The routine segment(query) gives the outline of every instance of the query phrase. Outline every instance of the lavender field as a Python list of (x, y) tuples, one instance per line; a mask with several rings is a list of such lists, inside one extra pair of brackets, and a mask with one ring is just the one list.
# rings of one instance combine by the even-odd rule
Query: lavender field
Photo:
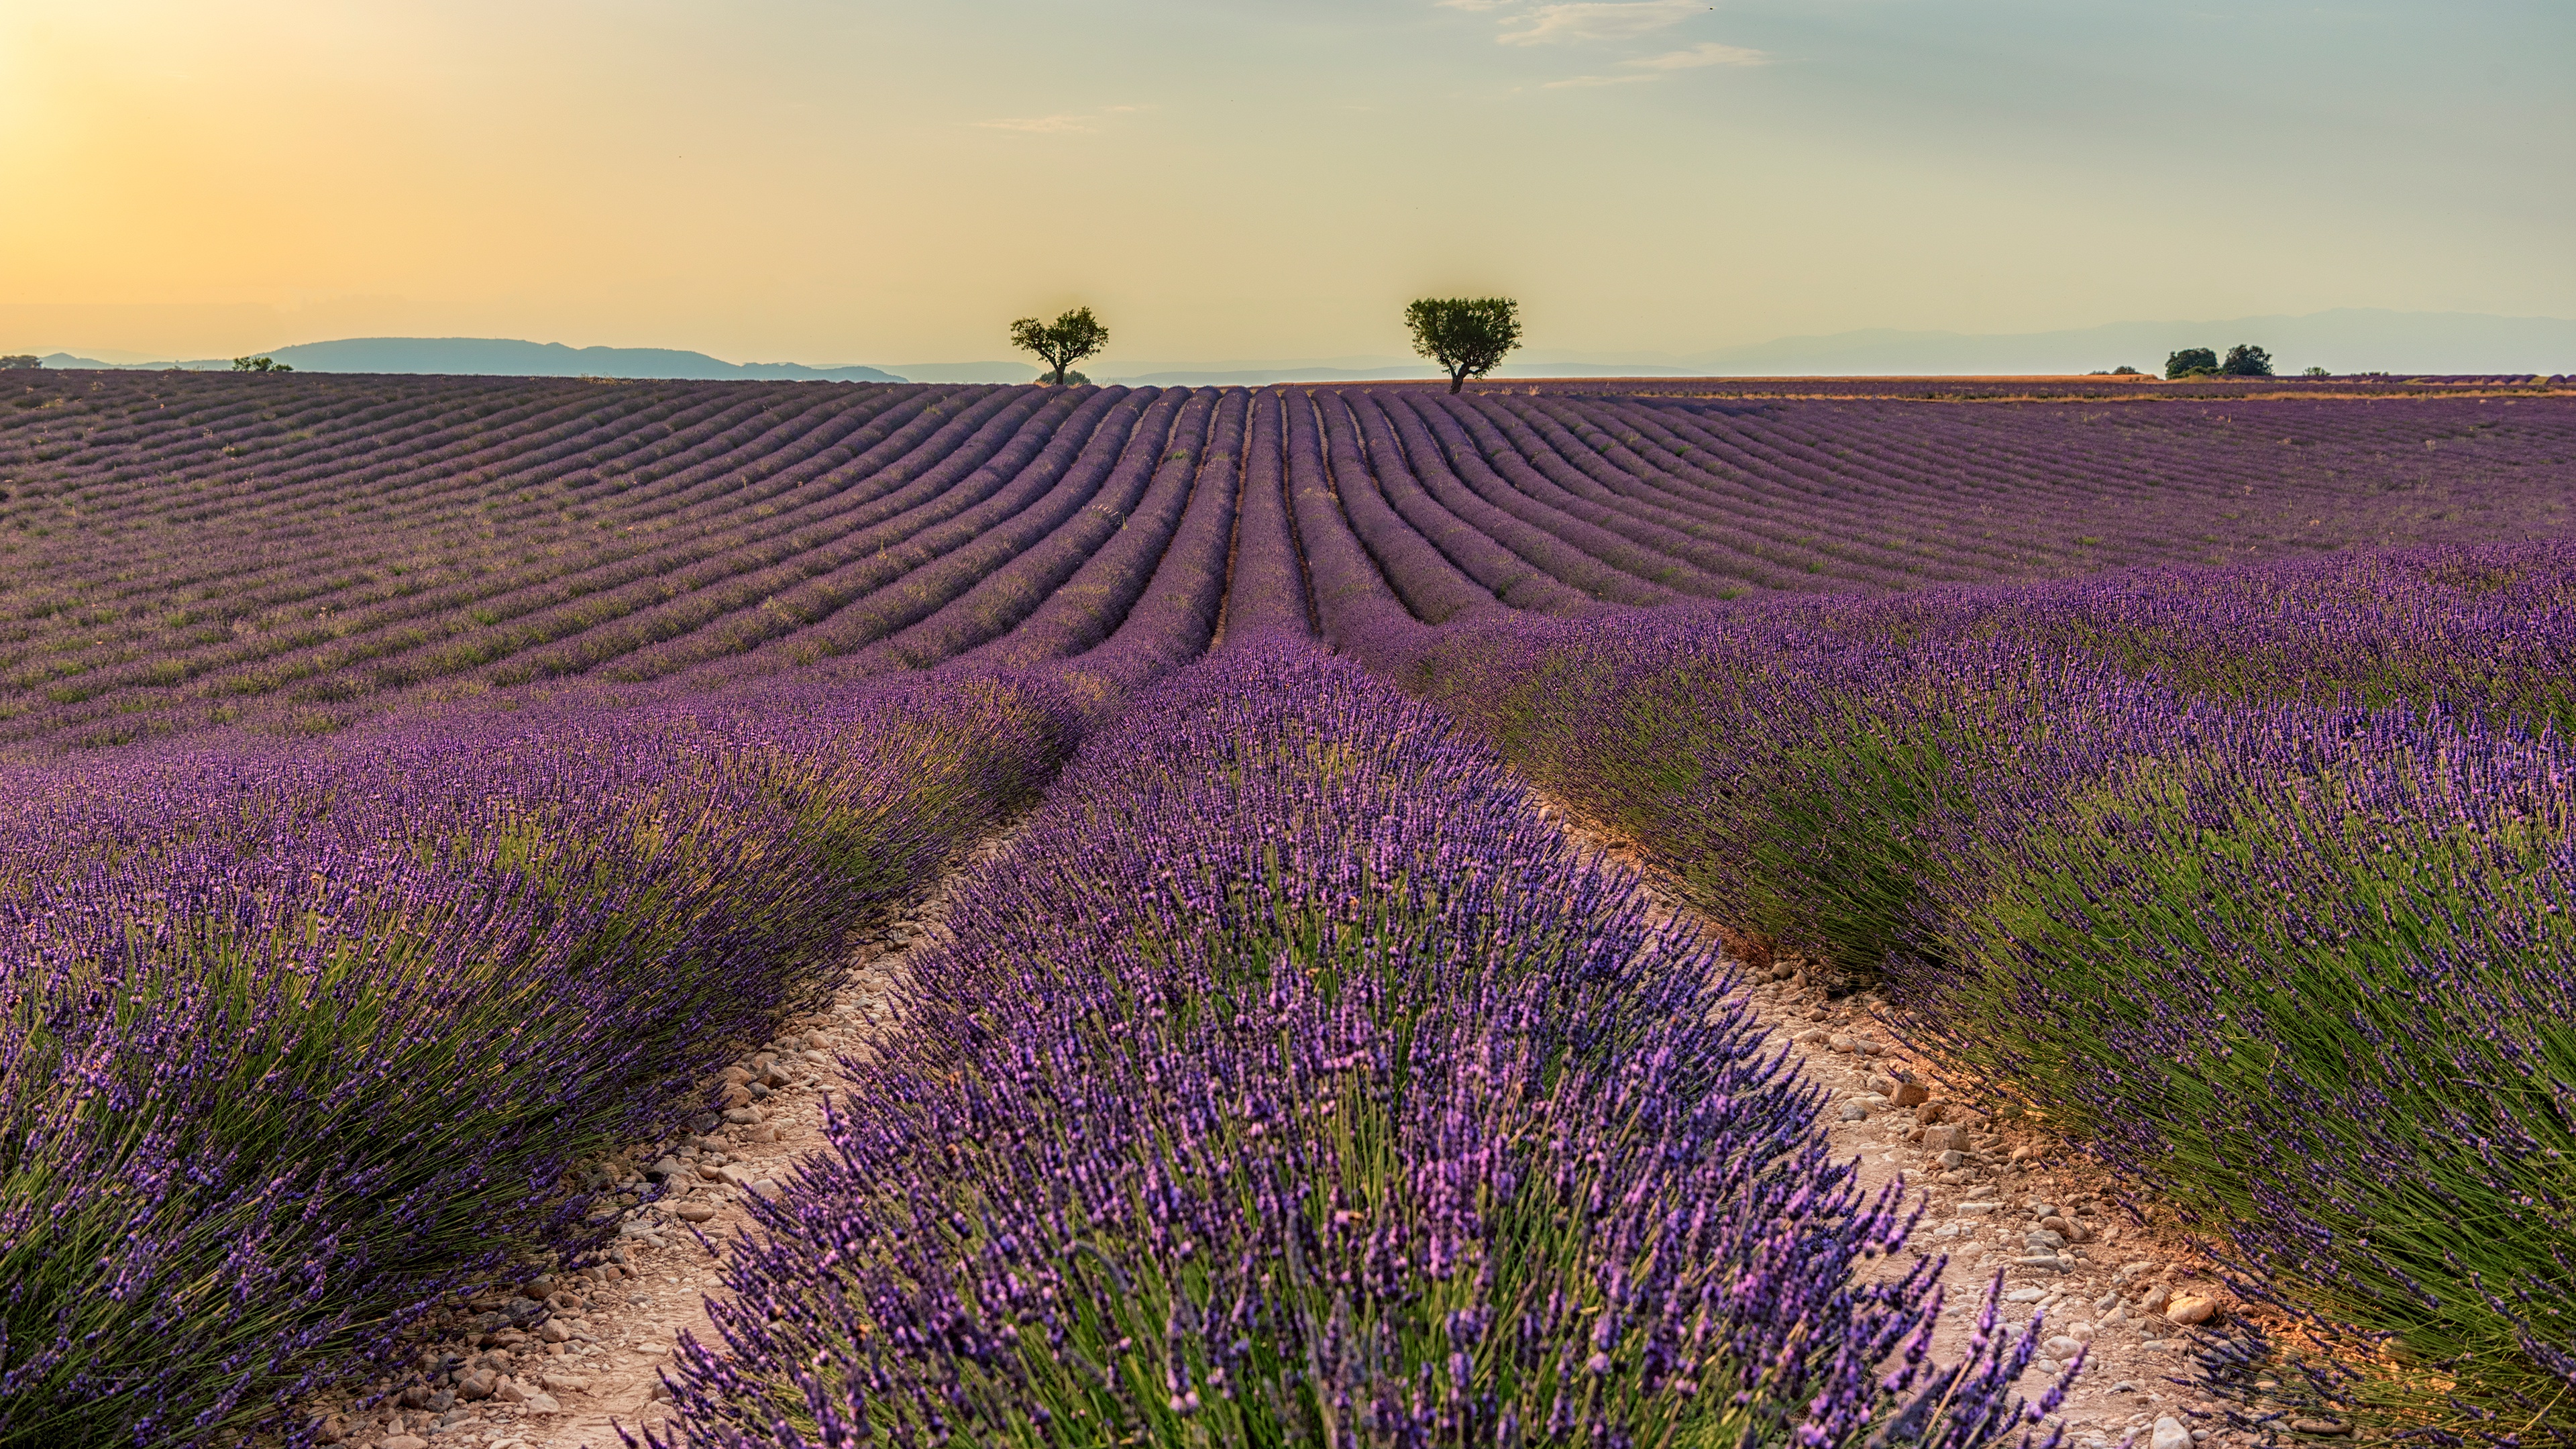
[[(1081, 654), (1126, 618), (1184, 522), (1283, 477), (1339, 503), (1319, 524), (1352, 531), (1408, 608), (1428, 622), (1495, 605), (1542, 614), (1779, 592), (1864, 592), (2058, 577), (2143, 564), (2235, 562), (2345, 548), (2548, 536), (2567, 528), (2576, 403), (2565, 388), (2345, 386), (2323, 397), (2290, 383), (2141, 400), (2139, 387), (2075, 382), (2012, 403), (1929, 403), (1903, 382), (1836, 399), (1509, 388), (1456, 400), (1409, 387), (1211, 392), (168, 374), (21, 374), (0, 403), (0, 752), (131, 742), (230, 724), (302, 734), (500, 696), (633, 697), (815, 667), (846, 680), (975, 656), (1027, 663)], [(1203, 608), (1212, 615), (1220, 578), (1178, 579)]]
[[(1990, 1299), (1964, 1358), (1929, 1353), (1941, 1297), (1927, 1269), (1887, 1273), (1914, 1220), (1826, 1151), (1819, 1091), (1749, 1023), (1734, 962), (1792, 952), (1890, 992), (1892, 1026), (1955, 1077), (2188, 1219), (2260, 1314), (2212, 1327), (2212, 1362), (2246, 1411), (2461, 1443), (2576, 1441), (2575, 1222), (2576, 894), (2576, 394), (2554, 379), (1963, 385), (1858, 381), (1162, 390), (13, 372), (0, 419), (0, 1444), (195, 1445), (251, 1429), (321, 1443), (308, 1403), (334, 1384), (451, 1403), (463, 1369), (420, 1352), (434, 1323), (529, 1262), (596, 1263), (633, 1198), (603, 1159), (657, 1154), (729, 1109), (720, 1070), (835, 985), (850, 936), (945, 877), (955, 935), (916, 969), (901, 1028), (840, 1063), (827, 1147), (754, 1209), (709, 1340), (683, 1348), (665, 1443), (1982, 1445), (2043, 1440), (2057, 1390), (2019, 1391), (2040, 1332), (2004, 1333)], [(1636, 875), (1572, 847), (1541, 802), (1628, 846), (1685, 894), (1702, 927), (1650, 925)], [(955, 859), (1009, 829), (1000, 857), (951, 875)]]

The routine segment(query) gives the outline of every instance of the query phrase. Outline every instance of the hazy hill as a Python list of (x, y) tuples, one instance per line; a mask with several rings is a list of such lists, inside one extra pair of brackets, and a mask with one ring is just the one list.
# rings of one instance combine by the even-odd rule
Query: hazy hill
[[(265, 355), (307, 372), (682, 379), (738, 379), (900, 382), (904, 377), (871, 366), (816, 367), (790, 363), (734, 364), (694, 351), (653, 348), (574, 347), (509, 339), (443, 338), (360, 338), (293, 345), (268, 351)], [(127, 366), (220, 370), (230, 366), (229, 358)], [(106, 367), (117, 366), (56, 353), (44, 360), (51, 367)]]

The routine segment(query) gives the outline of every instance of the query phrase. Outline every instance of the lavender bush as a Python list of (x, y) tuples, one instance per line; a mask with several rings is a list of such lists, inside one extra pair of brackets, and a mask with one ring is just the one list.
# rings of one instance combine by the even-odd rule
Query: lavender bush
[(598, 1232), (572, 1168), (582, 1155), (650, 1136), (696, 1111), (713, 1069), (824, 982), (840, 929), (920, 882), (954, 847), (1048, 774), (1072, 723), (1061, 695), (1033, 685), (958, 678), (856, 698), (779, 694), (624, 718), (561, 716), (525, 733), (420, 730), (317, 752), (206, 749), (80, 773), (18, 767), (0, 796), (0, 1282), (0, 1443), (185, 1445), (258, 1420), (393, 1343), (439, 1297), (535, 1247), (577, 1248)]
[(1865, 1202), (1813, 1127), (1819, 1096), (1767, 1053), (1704, 943), (1648, 925), (1633, 883), (1573, 854), (1496, 765), (1435, 715), (1300, 645), (1248, 646), (1178, 676), (1091, 744), (1007, 859), (973, 875), (952, 908), (953, 943), (918, 964), (902, 1029), (858, 1062), (827, 1153), (804, 1169), (737, 1257), (717, 1323), (725, 1344), (685, 1349), (672, 1442), (696, 1445), (972, 1439), (1000, 1443), (1987, 1443), (2028, 1421), (2008, 1386), (2033, 1349), (1983, 1332), (1971, 1362), (1940, 1369), (1924, 1357), (1937, 1300), (1927, 1264), (1884, 1275), (1860, 1270), (1901, 1243), (1910, 1220), (1891, 1194)]

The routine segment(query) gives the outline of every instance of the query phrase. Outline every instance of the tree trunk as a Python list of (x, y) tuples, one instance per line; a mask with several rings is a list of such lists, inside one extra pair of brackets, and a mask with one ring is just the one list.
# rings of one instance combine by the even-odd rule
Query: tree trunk
[(1453, 369), (1451, 375), (1451, 386), (1449, 391), (1452, 396), (1460, 393), (1466, 373), (1464, 369)]

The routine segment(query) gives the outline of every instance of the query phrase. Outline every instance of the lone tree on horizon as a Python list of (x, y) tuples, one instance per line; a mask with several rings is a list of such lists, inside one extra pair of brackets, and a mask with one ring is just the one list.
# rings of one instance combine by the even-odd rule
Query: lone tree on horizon
[(1098, 352), (1108, 342), (1108, 331), (1087, 306), (1066, 311), (1050, 325), (1032, 317), (1013, 322), (1010, 332), (1013, 345), (1038, 354), (1053, 371), (1052, 384), (1063, 385), (1073, 364)]
[(1517, 344), (1521, 331), (1514, 299), (1495, 297), (1478, 299), (1418, 299), (1409, 305), (1404, 316), (1418, 354), (1438, 362), (1450, 375), (1450, 393), (1459, 393), (1466, 377), (1487, 375)]
[(2169, 354), (2164, 375), (2169, 380), (2216, 375), (2220, 361), (2217, 354), (2209, 348), (2187, 348)]
[(2217, 370), (2224, 376), (2273, 376), (2272, 358), (2265, 349), (2251, 344), (2240, 344), (2230, 348)]

